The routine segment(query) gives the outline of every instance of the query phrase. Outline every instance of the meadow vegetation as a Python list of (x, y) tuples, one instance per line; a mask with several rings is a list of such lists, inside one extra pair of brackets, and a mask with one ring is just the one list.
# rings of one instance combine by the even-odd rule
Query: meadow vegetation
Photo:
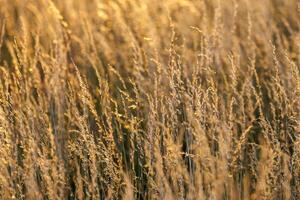
[(264, 199), (271, 200), (300, 199), (300, 2), (296, 0), (0, 0), (0, 199), (7, 200), (113, 199), (183, 199), (232, 200)]

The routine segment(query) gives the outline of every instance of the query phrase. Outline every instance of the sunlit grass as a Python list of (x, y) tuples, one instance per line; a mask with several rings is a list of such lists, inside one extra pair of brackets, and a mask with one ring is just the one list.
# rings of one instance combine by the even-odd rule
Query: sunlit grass
[(107, 1), (87, 0), (0, 0), (0, 199), (203, 199), (298, 199), (300, 192), (299, 100), (300, 95), (299, 48), (299, 5), (297, 1), (257, 0), (184, 0), (111, 0)]

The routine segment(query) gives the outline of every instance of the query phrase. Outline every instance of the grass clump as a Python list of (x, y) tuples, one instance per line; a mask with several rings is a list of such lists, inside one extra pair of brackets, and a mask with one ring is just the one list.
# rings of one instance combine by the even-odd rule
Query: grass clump
[(211, 0), (164, 0), (120, 0), (100, 1), (70, 0), (66, 1), (50, 0), (0, 0), (0, 199), (242, 199), (298, 199), (300, 194), (300, 145), (299, 141), (300, 121), (300, 63), (299, 3), (295, 0), (284, 1), (270, 0), (261, 1), (257, 0)]

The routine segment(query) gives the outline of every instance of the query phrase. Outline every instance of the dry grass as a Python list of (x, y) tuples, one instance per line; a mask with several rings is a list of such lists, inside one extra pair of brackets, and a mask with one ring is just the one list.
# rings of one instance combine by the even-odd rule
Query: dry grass
[(300, 199), (300, 41), (300, 5), (297, 0), (91, 0), (0, 0), (0, 199), (6, 200), (15, 199), (165, 199), (229, 199), (233, 200), (262, 199)]

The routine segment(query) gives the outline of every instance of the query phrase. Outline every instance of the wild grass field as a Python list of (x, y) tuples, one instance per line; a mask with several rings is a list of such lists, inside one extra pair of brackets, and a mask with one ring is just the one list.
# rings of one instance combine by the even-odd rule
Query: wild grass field
[(154, 199), (179, 200), (183, 199), (216, 200), (296, 200), (300, 198), (300, 0), (0, 0), (0, 200), (47, 200)]

